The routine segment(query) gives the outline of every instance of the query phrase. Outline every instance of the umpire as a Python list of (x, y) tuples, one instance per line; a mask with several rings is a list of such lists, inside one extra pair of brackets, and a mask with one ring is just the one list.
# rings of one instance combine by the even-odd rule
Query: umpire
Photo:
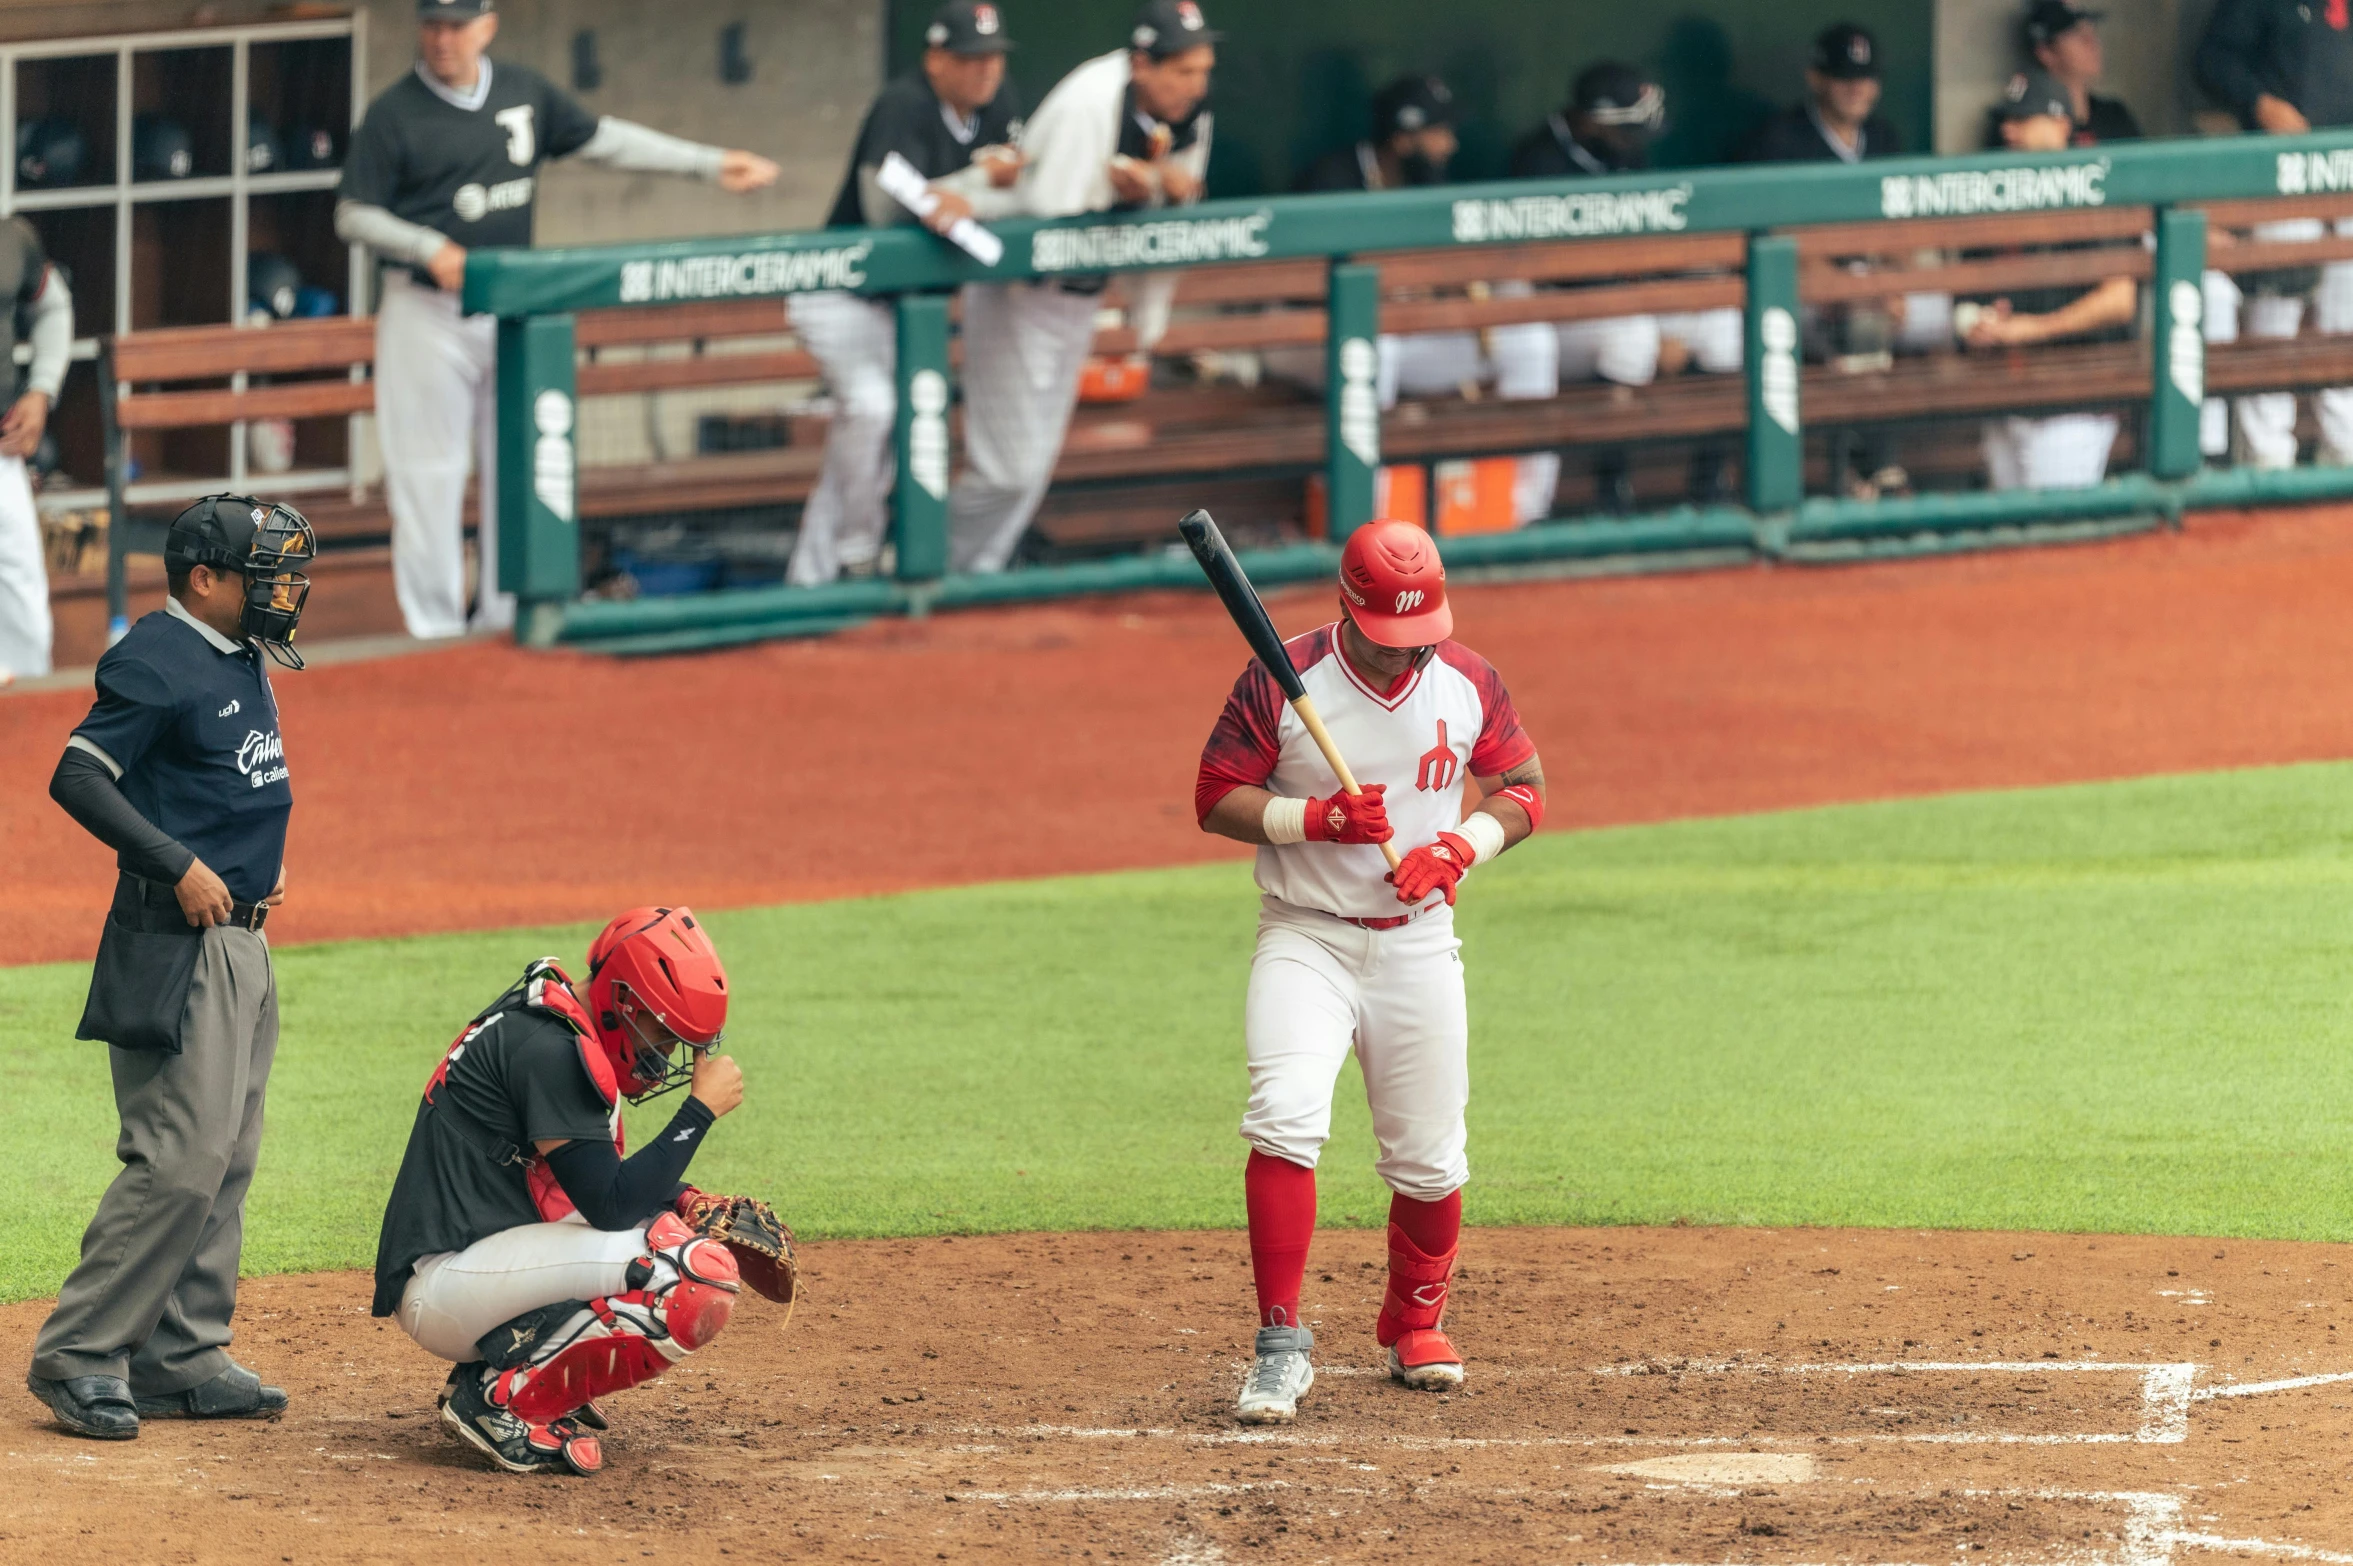
[(292, 643), (307, 594), (313, 530), (296, 511), (242, 496), (204, 498), (175, 519), (165, 544), (169, 597), (100, 660), (95, 705), (71, 737), (51, 781), (51, 797), (116, 855), (120, 872), (77, 1037), (107, 1041), (120, 1130), (115, 1154), (123, 1165), (82, 1237), (81, 1256), (37, 1338), (27, 1386), (69, 1431), (110, 1440), (136, 1437), (141, 1416), (242, 1417), (280, 1413), (288, 1397), (228, 1357), (245, 1203), (262, 1133), (264, 1094), (278, 1036), (277, 996), (264, 922), (282, 898), (291, 786), (264, 650), (287, 667), (302, 667)]

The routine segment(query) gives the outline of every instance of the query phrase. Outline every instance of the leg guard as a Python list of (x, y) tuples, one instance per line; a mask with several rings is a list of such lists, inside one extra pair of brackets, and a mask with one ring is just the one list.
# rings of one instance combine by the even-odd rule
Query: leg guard
[(523, 1315), (487, 1334), (480, 1348), (495, 1374), (486, 1391), (487, 1401), (529, 1425), (547, 1425), (575, 1412), (595, 1398), (648, 1381), (716, 1337), (728, 1319), (740, 1284), (735, 1260), (722, 1244), (700, 1237), (673, 1215), (665, 1213), (648, 1228), (647, 1252), (630, 1265), (625, 1292), (596, 1300), (560, 1302)]
[(1376, 1324), (1377, 1342), (1391, 1350), (1392, 1375), (1410, 1385), (1445, 1388), (1459, 1385), (1462, 1379), (1461, 1356), (1440, 1328), (1459, 1246), (1437, 1257), (1422, 1252), (1397, 1224), (1389, 1226), (1389, 1265), (1387, 1293)]

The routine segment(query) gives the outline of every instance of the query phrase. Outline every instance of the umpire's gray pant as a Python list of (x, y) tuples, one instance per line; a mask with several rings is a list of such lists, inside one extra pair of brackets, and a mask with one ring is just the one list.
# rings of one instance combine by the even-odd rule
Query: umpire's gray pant
[(125, 1377), (135, 1395), (162, 1396), (202, 1384), (227, 1369), (245, 1202), (262, 1136), (264, 1096), (278, 1037), (277, 993), (266, 938), (243, 928), (207, 929), (181, 1021), (181, 1052), (109, 1050), (120, 1128), (116, 1155), (124, 1166), (105, 1194), (83, 1238), (80, 1258), (36, 1340), (31, 1373), (50, 1380), (97, 1374)]

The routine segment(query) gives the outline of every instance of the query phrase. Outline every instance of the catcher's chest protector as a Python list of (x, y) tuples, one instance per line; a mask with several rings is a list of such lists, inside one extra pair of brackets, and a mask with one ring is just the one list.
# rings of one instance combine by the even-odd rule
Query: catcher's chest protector
[[(434, 1096), (469, 1045), (503, 1016), (516, 1011), (534, 1011), (560, 1020), (574, 1034), (583, 1068), (611, 1113), (611, 1124), (617, 1153), (625, 1153), (617, 1080), (612, 1065), (597, 1040), (588, 1011), (572, 989), (569, 978), (554, 957), (533, 961), (519, 981), (470, 1022), (447, 1050), (426, 1084), (424, 1098), (440, 1110)], [(530, 1195), (543, 1221), (560, 1221), (576, 1210), (543, 1160), (531, 1148), (516, 1148), (516, 1158), (524, 1167)]]

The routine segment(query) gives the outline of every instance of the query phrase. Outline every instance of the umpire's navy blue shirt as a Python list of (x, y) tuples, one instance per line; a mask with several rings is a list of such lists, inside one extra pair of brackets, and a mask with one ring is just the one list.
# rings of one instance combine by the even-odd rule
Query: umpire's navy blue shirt
[(277, 710), (259, 646), (223, 638), (168, 597), (165, 610), (143, 616), (96, 667), (98, 699), (70, 742), (108, 764), (128, 802), (148, 821), (191, 851), (219, 876), (237, 901), (258, 902), (271, 893), (282, 866), (292, 799)]

